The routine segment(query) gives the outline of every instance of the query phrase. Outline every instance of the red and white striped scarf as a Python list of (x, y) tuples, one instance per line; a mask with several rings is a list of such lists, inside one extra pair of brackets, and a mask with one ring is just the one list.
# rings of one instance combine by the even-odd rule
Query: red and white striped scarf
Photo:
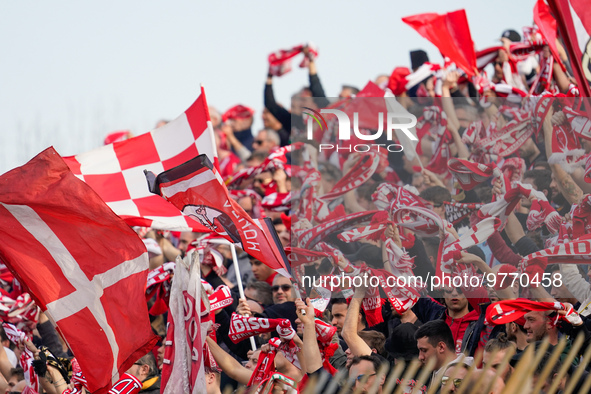
[(434, 153), (425, 167), (428, 170), (440, 175), (447, 174), (448, 172), (447, 162), (451, 158), (451, 154), (450, 145), (453, 140), (451, 132), (445, 127), (434, 143), (435, 149)]
[(553, 91), (555, 88), (555, 84), (552, 77), (553, 72), (554, 58), (552, 55), (546, 57), (542, 51), (539, 58), (540, 67), (540, 71), (537, 75), (529, 90), (530, 95), (534, 95), (545, 91)]
[[(450, 275), (454, 272), (455, 261), (461, 257), (460, 252), (470, 247), (486, 241), (501, 225), (499, 218), (488, 217), (473, 226), (457, 240), (450, 232), (445, 232), (444, 240), (440, 244), (438, 255), (438, 259), (436, 267), (436, 275), (440, 278), (443, 274)], [(459, 269), (463, 269), (461, 266)]]
[(380, 237), (386, 227), (386, 223), (376, 223), (370, 225), (356, 228), (342, 232), (337, 237), (341, 240), (345, 242), (349, 243), (357, 241), (364, 239), (375, 239), (376, 235)]
[(576, 110), (569, 106), (562, 107), (562, 111), (565, 115), (570, 125), (573, 132), (578, 136), (587, 140), (591, 140), (591, 120), (587, 116), (586, 112), (582, 111)]
[(408, 229), (417, 235), (423, 237), (428, 237), (439, 236), (439, 231), (445, 227), (441, 217), (431, 210), (423, 207), (400, 207), (395, 209), (391, 213), (392, 221), (396, 223), (400, 226)]
[(324, 222), (307, 230), (302, 230), (300, 233), (296, 232), (295, 233), (299, 247), (310, 249), (314, 247), (319, 242), (332, 233), (340, 232), (348, 228), (351, 228), (359, 225), (365, 222), (369, 222), (375, 213), (380, 211), (375, 210), (373, 211), (363, 211), (350, 214)]
[(512, 112), (516, 117), (499, 130), (497, 128), (486, 138), (480, 141), (480, 147), (494, 155), (505, 157), (509, 156), (517, 151), (527, 140), (534, 132), (531, 116), (529, 112), (522, 111)]
[(380, 156), (374, 152), (368, 152), (359, 160), (353, 166), (335, 185), (332, 190), (322, 196), (316, 197), (317, 205), (317, 216), (320, 221), (324, 220), (329, 213), (328, 203), (350, 191), (356, 189), (362, 185), (374, 174), (380, 163)]
[[(420, 297), (419, 289), (423, 288), (424, 285), (420, 279), (416, 277), (412, 280), (408, 279), (413, 276), (409, 265), (412, 265), (412, 261), (407, 255), (403, 256), (402, 250), (398, 248), (398, 250), (391, 250), (392, 255), (389, 258), (392, 266), (397, 270), (400, 275), (396, 275), (384, 269), (376, 269), (369, 267), (365, 264), (358, 266), (354, 266), (345, 259), (347, 267), (339, 266), (345, 274), (351, 276), (358, 276), (366, 273), (379, 279), (380, 285), (386, 294), (391, 304), (399, 313), (403, 313), (414, 305)], [(381, 301), (378, 302), (379, 298), (379, 291), (375, 288), (371, 288), (366, 296), (369, 300), (364, 302), (362, 305), (367, 314), (371, 315), (374, 322), (379, 323), (381, 319)], [(323, 243), (322, 247), (327, 252), (331, 251), (339, 256), (343, 254), (335, 248), (327, 244)], [(390, 248), (393, 248), (392, 244), (388, 244)], [(400, 276), (405, 278), (398, 279)]]
[(230, 189), (235, 188), (239, 188), (244, 181), (261, 173), (267, 171), (273, 171), (277, 169), (284, 169), (289, 177), (291, 169), (287, 164), (287, 154), (302, 147), (303, 143), (298, 142), (276, 149), (268, 155), (266, 159), (259, 165), (243, 169), (237, 172), (226, 180), (226, 186)]
[(547, 200), (545, 196), (542, 192), (534, 190), (531, 185), (526, 185), (516, 182), (515, 187), (507, 191), (499, 200), (486, 204), (479, 209), (478, 215), (481, 220), (492, 216), (497, 217), (501, 220), (501, 225), (499, 231), (503, 229), (508, 217), (520, 201), (522, 196), (528, 198), (532, 195), (541, 200)]
[(291, 210), (291, 192), (282, 193), (274, 192), (264, 196), (261, 203), (262, 208), (264, 208), (274, 212), (283, 212)]

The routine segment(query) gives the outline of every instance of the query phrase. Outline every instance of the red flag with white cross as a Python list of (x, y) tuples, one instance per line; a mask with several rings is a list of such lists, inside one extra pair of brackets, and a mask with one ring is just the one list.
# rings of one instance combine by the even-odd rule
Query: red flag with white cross
[(3, 240), (0, 246), (0, 256), (15, 276), (28, 290), (35, 301), (54, 323), (76, 357), (87, 380), (89, 391), (101, 394), (106, 392), (134, 362), (149, 351), (157, 340), (151, 330), (144, 296), (148, 267), (148, 255), (144, 244), (130, 227), (114, 213), (90, 187), (75, 176), (53, 148), (48, 148), (26, 164), (0, 176), (0, 234)]

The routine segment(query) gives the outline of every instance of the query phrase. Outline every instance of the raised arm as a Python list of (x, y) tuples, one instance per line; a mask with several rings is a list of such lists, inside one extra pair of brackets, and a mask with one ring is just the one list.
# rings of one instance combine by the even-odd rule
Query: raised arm
[(253, 371), (250, 370), (241, 365), (238, 361), (222, 349), (214, 340), (207, 336), (206, 340), (212, 354), (216, 362), (225, 373), (231, 378), (242, 384), (247, 385), (252, 375)]
[[(296, 305), (296, 311), (299, 319), (304, 324), (303, 345), (302, 351), (303, 355), (306, 360), (305, 367), (305, 372), (311, 374), (316, 372), (322, 368), (322, 358), (316, 336), (316, 330), (314, 318), (314, 308), (309, 299), (306, 300), (308, 304), (306, 304), (300, 299), (296, 299), (295, 303)], [(305, 311), (305, 315), (301, 313), (303, 309)]]
[(357, 287), (349, 305), (341, 334), (348, 346), (354, 356), (372, 355), (371, 349), (367, 344), (358, 334), (358, 320), (360, 312), (360, 308), (366, 291), (365, 287)]
[[(459, 264), (468, 264), (472, 265), (482, 272), (485, 275), (496, 275), (496, 273), (490, 268), (488, 264), (479, 257), (473, 254), (465, 252), (461, 252), (462, 258), (456, 261)], [(500, 300), (511, 299), (515, 299), (514, 295), (510, 287), (508, 287), (503, 289), (495, 290)]]

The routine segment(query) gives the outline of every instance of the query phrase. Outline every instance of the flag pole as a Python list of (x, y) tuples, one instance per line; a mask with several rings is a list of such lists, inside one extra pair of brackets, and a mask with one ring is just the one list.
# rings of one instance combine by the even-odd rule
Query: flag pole
[[(236, 250), (236, 248), (234, 244), (224, 239), (210, 239), (206, 241), (214, 244), (218, 244), (229, 245), (231, 250), (232, 257), (235, 270), (237, 285), (239, 293), (240, 298), (246, 299), (242, 280), (240, 272)], [(257, 348), (254, 337), (250, 336), (250, 341), (251, 347), (254, 352)]]

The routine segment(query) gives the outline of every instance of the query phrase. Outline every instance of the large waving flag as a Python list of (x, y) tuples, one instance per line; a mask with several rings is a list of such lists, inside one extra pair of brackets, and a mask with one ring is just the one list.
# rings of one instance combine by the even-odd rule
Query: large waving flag
[(150, 193), (147, 187), (143, 170), (147, 169), (153, 172), (158, 173), (168, 170), (201, 154), (205, 154), (217, 167), (217, 155), (213, 130), (210, 119), (205, 94), (202, 87), (200, 97), (182, 114), (174, 120), (155, 130), (121, 142), (116, 142), (91, 151), (64, 159), (74, 174), (91, 186), (115, 213), (125, 220), (130, 226), (141, 226), (174, 231), (209, 231), (196, 221), (180, 213), (176, 208), (160, 198)]
[(591, 97), (591, 29), (591, 9), (587, 0), (549, 0), (548, 3), (556, 19), (558, 30), (563, 41), (570, 59), (571, 66), (581, 93), (581, 97)]
[(234, 243), (239, 243), (241, 248), (247, 253), (275, 270), (281, 275), (291, 278), (288, 262), (280, 242), (274, 229), (268, 218), (258, 221), (251, 218), (238, 203), (232, 199), (219, 173), (205, 154), (199, 156), (170, 170), (161, 173), (156, 177), (147, 170), (146, 175), (151, 192), (163, 197), (184, 213), (199, 221), (201, 225)]
[(402, 21), (409, 25), (438, 48), (443, 56), (447, 57), (465, 72), (469, 76), (475, 76), (476, 60), (476, 56), (474, 46), (469, 27), (465, 10), (462, 9), (444, 14), (429, 13), (419, 14), (402, 18)]
[(134, 362), (149, 351), (156, 341), (150, 326), (144, 292), (148, 270), (148, 254), (142, 241), (128, 225), (113, 213), (90, 187), (76, 178), (53, 148), (48, 148), (25, 165), (0, 176), (0, 234), (3, 241), (0, 245), (0, 257), (57, 327), (75, 355), (86, 378), (89, 390), (95, 393), (105, 393)]

